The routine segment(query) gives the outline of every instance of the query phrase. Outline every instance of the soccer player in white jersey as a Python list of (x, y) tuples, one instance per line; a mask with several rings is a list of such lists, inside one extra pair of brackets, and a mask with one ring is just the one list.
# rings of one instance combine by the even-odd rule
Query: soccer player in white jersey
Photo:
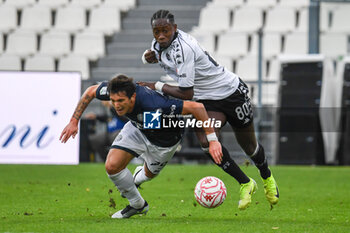
[[(123, 209), (112, 215), (112, 218), (128, 218), (136, 214), (145, 214), (149, 208), (148, 204), (142, 197), (137, 188), (140, 184), (153, 178), (157, 175), (172, 157), (181, 141), (183, 130), (177, 127), (173, 128), (165, 128), (149, 129), (144, 127), (144, 113), (152, 114), (151, 119), (156, 118), (163, 114), (168, 115), (183, 115), (192, 114), (198, 120), (204, 122), (208, 120), (208, 116), (203, 104), (191, 101), (185, 101), (177, 99), (170, 99), (146, 87), (133, 84), (132, 78), (122, 75), (118, 75), (109, 82), (103, 82), (99, 85), (90, 86), (84, 93), (81, 98), (68, 125), (63, 130), (60, 137), (61, 142), (66, 143), (71, 136), (74, 138), (78, 131), (78, 123), (82, 114), (91, 101), (95, 98), (102, 100), (110, 100), (118, 115), (121, 116), (126, 116), (129, 120), (114, 141), (108, 154), (105, 164), (106, 171), (110, 179), (116, 186), (123, 197), (127, 198), (130, 204)], [(213, 160), (217, 163), (221, 163), (222, 152), (220, 143), (215, 134), (214, 128), (209, 126), (204, 128), (208, 141), (210, 141), (209, 150)], [(133, 158), (140, 156), (145, 160), (144, 166), (139, 169), (135, 169), (134, 177), (126, 167)]]
[[(222, 127), (227, 121), (231, 126), (239, 144), (244, 151), (252, 160), (259, 170), (264, 186), (265, 195), (270, 204), (273, 205), (277, 203), (279, 199), (279, 191), (275, 180), (268, 166), (264, 151), (263, 146), (257, 142), (254, 129), (253, 116), (247, 85), (241, 80), (239, 76), (227, 70), (222, 66), (216, 63), (214, 59), (205, 51), (201, 47), (194, 37), (178, 29), (173, 14), (166, 10), (159, 10), (151, 17), (151, 24), (154, 38), (150, 49), (146, 50), (142, 56), (142, 60), (146, 64), (158, 63), (170, 77), (177, 81), (180, 86), (172, 86), (159, 81), (155, 83), (141, 82), (138, 84), (143, 85), (180, 99), (195, 100), (204, 104), (209, 116), (223, 122)], [(223, 161), (219, 166), (238, 181), (240, 185), (240, 198), (238, 206), (240, 210), (246, 209), (251, 202), (251, 197), (257, 188), (257, 184), (253, 179), (248, 177), (239, 167), (230, 156), (226, 148), (222, 146), (223, 154)], [(208, 143), (202, 130), (197, 130), (196, 134), (205, 153), (208, 153)], [(220, 129), (216, 129), (218, 135)]]

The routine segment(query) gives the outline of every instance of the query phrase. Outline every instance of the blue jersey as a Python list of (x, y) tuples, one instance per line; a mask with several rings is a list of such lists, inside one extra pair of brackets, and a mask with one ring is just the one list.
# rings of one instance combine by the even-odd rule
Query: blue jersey
[[(174, 116), (182, 114), (183, 105), (183, 101), (176, 99), (171, 99), (161, 94), (146, 87), (142, 86), (136, 85), (136, 99), (133, 111), (124, 115), (130, 120), (132, 124), (136, 127), (146, 136), (149, 141), (158, 146), (165, 147), (169, 147), (175, 145), (182, 137), (183, 130), (179, 128), (164, 128), (154, 129), (144, 128), (144, 113), (153, 113), (158, 112), (165, 116), (174, 115)], [(108, 82), (102, 82), (97, 89), (96, 94), (96, 98), (100, 100), (110, 100), (109, 95), (107, 88)]]

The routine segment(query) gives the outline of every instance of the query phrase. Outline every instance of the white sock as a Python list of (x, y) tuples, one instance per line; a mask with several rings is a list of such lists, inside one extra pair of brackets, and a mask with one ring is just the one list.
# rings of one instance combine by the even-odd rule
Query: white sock
[(126, 168), (116, 174), (111, 175), (107, 174), (111, 180), (116, 186), (120, 192), (121, 193), (129, 200), (131, 206), (137, 209), (141, 208), (143, 207), (145, 202), (135, 185), (133, 181), (133, 177), (130, 171)]
[(139, 185), (143, 183), (152, 179), (152, 178), (147, 177), (145, 173), (144, 167), (135, 175), (134, 179), (134, 183), (137, 185)]

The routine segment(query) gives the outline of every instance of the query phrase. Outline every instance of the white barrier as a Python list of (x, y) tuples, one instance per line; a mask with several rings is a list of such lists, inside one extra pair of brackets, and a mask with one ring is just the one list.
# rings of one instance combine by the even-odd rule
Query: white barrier
[(71, 72), (58, 73), (54, 72), (0, 72), (0, 163), (23, 164), (79, 164), (79, 134), (74, 140), (70, 139), (66, 144), (62, 144), (59, 140), (60, 133), (68, 122), (80, 98), (81, 90), (81, 78), (79, 73)]

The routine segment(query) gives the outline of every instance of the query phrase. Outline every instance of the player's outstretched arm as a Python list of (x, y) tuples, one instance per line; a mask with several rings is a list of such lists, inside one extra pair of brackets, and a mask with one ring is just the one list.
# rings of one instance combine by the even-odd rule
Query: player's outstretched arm
[[(216, 136), (214, 128), (210, 127), (205, 127), (203, 128), (207, 137), (209, 144), (209, 152), (211, 155), (216, 164), (221, 164), (222, 158), (222, 149), (221, 144), (218, 140), (217, 136)], [(208, 115), (203, 104), (201, 103), (190, 101), (184, 101), (182, 114), (185, 115), (191, 114), (198, 120), (199, 120), (203, 122), (209, 119)]]
[(71, 136), (72, 136), (73, 140), (78, 132), (78, 124), (81, 117), (86, 108), (89, 104), (96, 96), (96, 91), (98, 87), (98, 85), (93, 85), (86, 89), (77, 105), (77, 106), (68, 124), (63, 130), (61, 134), (59, 139), (62, 143), (66, 143)]

